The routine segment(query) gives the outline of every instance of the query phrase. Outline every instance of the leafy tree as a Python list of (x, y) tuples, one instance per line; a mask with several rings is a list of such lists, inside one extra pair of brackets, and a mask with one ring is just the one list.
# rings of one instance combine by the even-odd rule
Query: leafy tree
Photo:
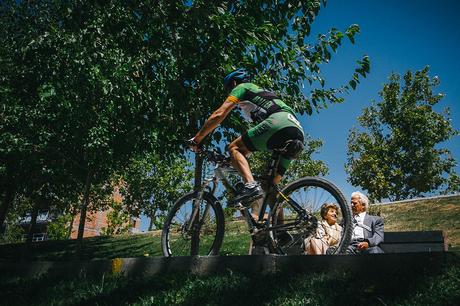
[[(320, 1), (228, 1), (220, 2), (201, 0), (185, 4), (181, 1), (158, 1), (158, 8), (152, 17), (147, 11), (138, 11), (141, 17), (140, 22), (149, 22), (147, 37), (153, 38), (148, 40), (150, 48), (161, 46), (161, 63), (154, 63), (154, 78), (163, 93), (160, 103), (164, 116), (186, 123), (180, 127), (176, 126), (174, 120), (166, 120), (173, 126), (164, 126), (170, 129), (167, 135), (169, 144), (175, 140), (183, 141), (195, 131), (189, 128), (198, 128), (204, 121), (205, 117), (221, 103), (224, 96), (221, 79), (224, 74), (235, 67), (244, 66), (252, 72), (260, 84), (274, 89), (291, 105), (300, 113), (310, 113), (315, 109), (327, 106), (326, 101), (339, 102), (344, 100), (338, 96), (341, 92), (354, 88), (359, 80), (359, 76), (365, 76), (369, 69), (368, 57), (363, 58), (348, 84), (338, 89), (325, 89), (325, 81), (320, 74), (321, 64), (328, 62), (346, 35), (353, 43), (355, 34), (359, 32), (358, 25), (352, 25), (343, 33), (333, 28), (325, 35), (319, 35), (315, 44), (308, 39), (311, 25), (320, 8)], [(307, 82), (314, 87), (313, 93), (307, 97), (302, 89)], [(236, 122), (231, 120), (224, 125), (230, 127), (242, 127)]]
[(69, 227), (72, 227), (73, 220), (73, 216), (75, 216), (70, 212), (65, 212), (63, 213), (58, 215), (56, 219), (51, 222), (48, 226), (47, 231), (48, 238), (52, 240), (61, 240), (68, 239), (70, 235)]
[(392, 74), (380, 93), (381, 100), (364, 109), (363, 114), (357, 118), (362, 129), (351, 129), (348, 140), (348, 159), (346, 167), (350, 182), (367, 190), (371, 197), (378, 200), (386, 198), (393, 200), (399, 200), (422, 195), (426, 193), (439, 192), (458, 191), (460, 187), (459, 178), (455, 171), (456, 162), (449, 150), (442, 147), (442, 143), (459, 134), (452, 126), (449, 109), (445, 109), (441, 112), (437, 112), (434, 108), (445, 95), (435, 92), (435, 87), (440, 84), (438, 77), (429, 78), (429, 67), (423, 69), (414, 73), (407, 71), (402, 80), (398, 74)]
[(102, 235), (120, 235), (128, 233), (129, 229), (131, 225), (131, 217), (129, 213), (125, 210), (121, 202), (112, 201), (109, 212), (107, 214), (107, 227), (101, 229)]
[[(224, 101), (225, 93), (221, 83), (222, 76), (230, 70), (241, 66), (245, 67), (254, 75), (256, 82), (274, 90), (299, 113), (305, 114), (328, 106), (328, 102), (343, 102), (342, 93), (355, 88), (361, 77), (365, 77), (369, 70), (369, 59), (365, 57), (359, 61), (350, 81), (338, 88), (327, 88), (325, 79), (321, 75), (321, 65), (327, 63), (346, 37), (353, 43), (355, 35), (360, 31), (358, 25), (352, 25), (343, 32), (333, 28), (326, 34), (320, 35), (315, 40), (309, 38), (311, 25), (321, 6), (321, 1), (305, 1), (297, 0), (279, 1), (275, 0), (263, 1), (255, 1), (251, 0), (218, 2), (209, 0), (185, 1), (157, 1), (154, 12), (148, 4), (138, 6), (139, 23), (147, 23), (146, 40), (151, 57), (151, 62), (155, 91), (159, 98), (156, 108), (161, 112), (161, 128), (157, 129), (157, 151), (170, 153), (181, 148), (185, 139), (189, 139), (202, 125), (211, 112)], [(223, 140), (227, 141), (234, 137), (234, 132), (240, 132), (244, 127), (239, 116), (232, 114), (231, 118), (223, 123), (222, 133), (214, 133), (212, 138), (217, 141)], [(195, 186), (200, 185), (201, 161), (197, 157), (196, 162)], [(304, 86), (308, 83), (311, 87), (311, 94), (307, 95)]]
[[(342, 32), (333, 28), (326, 34), (310, 40), (310, 27), (321, 6), (321, 1), (277, 0), (261, 1), (251, 0), (218, 2), (209, 0), (87, 1), (10, 1), (0, 4), (0, 61), (0, 93), (3, 106), (0, 110), (5, 120), (0, 126), (0, 170), (3, 198), (0, 213), (0, 222), (18, 193), (36, 186), (21, 186), (31, 165), (45, 166), (47, 178), (39, 181), (55, 181), (63, 177), (81, 197), (81, 221), (78, 235), (81, 242), (86, 212), (90, 204), (90, 197), (118, 170), (123, 169), (132, 158), (154, 150), (165, 159), (174, 160), (176, 154), (182, 153), (184, 139), (191, 137), (225, 96), (220, 78), (232, 68), (244, 66), (255, 76), (257, 82), (273, 89), (302, 115), (328, 106), (328, 102), (343, 102), (342, 93), (355, 88), (361, 77), (365, 77), (369, 70), (369, 60), (365, 56), (358, 64), (349, 81), (339, 88), (328, 88), (320, 70), (322, 64), (327, 63), (346, 37), (353, 43), (359, 28), (354, 24)], [(232, 132), (240, 132), (243, 126), (237, 114), (225, 122), (222, 134), (214, 133), (215, 140), (232, 137)], [(304, 86), (308, 82), (312, 93), (306, 96)], [(195, 160), (198, 174), (202, 162)]]
[[(6, 163), (4, 179), (18, 167), (24, 173), (31, 158), (37, 151), (47, 158), (42, 162), (56, 178), (67, 174), (79, 194), (83, 194), (81, 209), (81, 223), (79, 229), (79, 241), (81, 241), (86, 212), (90, 204), (90, 198), (98, 189), (93, 187), (105, 183), (115, 169), (123, 167), (134, 152), (145, 149), (150, 141), (152, 126), (145, 128), (149, 112), (146, 108), (151, 94), (141, 89), (143, 82), (148, 80), (139, 78), (137, 68), (147, 55), (141, 49), (145, 44), (128, 25), (137, 23), (134, 9), (128, 5), (122, 6), (101, 1), (87, 2), (73, 1), (13, 2), (2, 4), (2, 15), (5, 27), (1, 33), (4, 40), (3, 51), (7, 50), (6, 62), (12, 67), (2, 79), (2, 92), (8, 100), (7, 114), (13, 124), (1, 128), (7, 145), (1, 155), (2, 159), (13, 162)], [(15, 143), (25, 146), (24, 154), (16, 154)], [(13, 186), (6, 189), (5, 198), (19, 189)], [(9, 208), (2, 204), (5, 211)]]
[(132, 215), (138, 216), (142, 213), (150, 218), (149, 232), (154, 226), (158, 229), (162, 226), (165, 213), (170, 209), (172, 205), (178, 198), (191, 190), (192, 171), (190, 169), (191, 165), (184, 160), (179, 158), (169, 162), (164, 161), (157, 155), (148, 153), (145, 157), (133, 160), (121, 175), (124, 183), (121, 184), (120, 191), (123, 197), (123, 203)]
[(19, 196), (14, 199), (13, 204), (8, 212), (6, 220), (4, 227), (4, 231), (2, 236), (0, 240), (3, 243), (11, 243), (20, 242), (24, 241), (24, 238), (27, 233), (21, 224), (21, 220), (25, 218), (27, 214), (31, 212), (33, 205), (29, 199), (23, 196)]
[(4, 234), (0, 238), (0, 242), (9, 244), (10, 243), (16, 243), (23, 242), (24, 240), (24, 236), (26, 233), (23, 227), (21, 226), (17, 223), (8, 223), (6, 227), (6, 230)]

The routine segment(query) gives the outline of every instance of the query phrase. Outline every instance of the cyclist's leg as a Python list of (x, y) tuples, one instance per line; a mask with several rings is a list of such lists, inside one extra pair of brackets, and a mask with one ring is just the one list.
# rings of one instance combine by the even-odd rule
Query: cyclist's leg
[[(280, 112), (273, 114), (238, 138), (229, 146), (230, 152), (234, 166), (241, 174), (246, 182), (253, 182), (254, 180), (248, 163), (245, 157), (250, 153), (256, 151), (269, 151), (281, 148), (285, 146), (286, 141), (295, 139), (299, 139), (303, 141), (303, 132), (299, 129), (299, 125), (294, 116), (285, 112)], [(273, 181), (274, 184), (279, 184), (282, 178), (291, 161), (285, 158), (281, 158), (276, 175)], [(259, 203), (255, 203), (252, 212), (253, 216), (259, 215), (260, 206)], [(274, 205), (275, 194), (269, 201), (270, 207)], [(284, 219), (283, 216), (279, 216), (278, 221)], [(281, 210), (280, 214), (284, 214)]]
[(292, 161), (281, 156), (280, 160), (276, 174), (273, 180), (274, 185), (278, 185), (282, 179), (291, 162)]
[[(245, 146), (250, 152), (261, 151), (270, 151), (271, 149), (267, 147), (267, 143), (272, 136), (279, 130), (281, 126), (276, 116), (278, 114), (273, 114), (249, 130), (241, 136), (242, 142)], [(276, 177), (278, 183), (281, 179), (281, 177)]]
[[(254, 182), (254, 179), (248, 162), (246, 158), (252, 151), (248, 150), (242, 139), (241, 135), (229, 145), (229, 150), (232, 162), (233, 167), (237, 170), (243, 179), (245, 183), (249, 183)], [(251, 214), (254, 219), (258, 221), (258, 212), (260, 211), (261, 203), (260, 205), (261, 199), (254, 201), (251, 205)]]
[[(247, 133), (243, 134), (241, 138), (246, 147), (250, 152), (259, 151), (270, 151), (277, 147), (269, 147), (268, 144), (274, 142), (269, 140), (275, 135), (278, 135), (280, 131), (284, 128), (292, 125), (293, 124), (284, 119), (287, 114), (285, 113), (275, 113), (254, 127), (247, 131)], [(253, 203), (252, 217), (257, 220), (260, 213), (261, 203)], [(278, 171), (278, 174), (274, 178), (274, 183), (277, 184), (281, 181), (283, 171)], [(276, 195), (272, 194), (268, 200), (271, 208), (275, 202)], [(283, 216), (283, 212), (281, 209), (278, 220), (284, 219)], [(289, 161), (283, 161), (282, 164), (287, 168)], [(280, 146), (285, 144), (282, 136)], [(252, 243), (250, 246), (250, 255), (252, 248)], [(275, 140), (280, 137), (275, 136)], [(283, 135), (286, 133), (280, 133)]]
[[(284, 113), (273, 114), (277, 116), (276, 120), (278, 123), (278, 128), (274, 132), (267, 140), (266, 144), (268, 150), (280, 149), (284, 147), (287, 141), (297, 139), (303, 141), (304, 137), (303, 135), (303, 131), (299, 129), (298, 125), (291, 119), (292, 115)], [(279, 184), (282, 178), (289, 166), (292, 160), (288, 159), (284, 157), (281, 157), (278, 166), (273, 182), (275, 185)], [(277, 219), (279, 224), (284, 224), (284, 211), (280, 209)], [(270, 201), (270, 208), (272, 209), (275, 201)]]
[(237, 170), (243, 179), (245, 183), (249, 183), (254, 182), (254, 179), (247, 160), (246, 158), (251, 152), (246, 146), (242, 139), (241, 135), (229, 145), (230, 158), (231, 157), (233, 167)]
[(272, 149), (267, 147), (270, 138), (279, 130), (287, 124), (281, 124), (276, 115), (274, 114), (266, 119), (247, 131), (247, 132), (233, 141), (229, 146), (229, 150), (233, 166), (240, 174), (246, 182), (253, 182), (254, 180), (249, 164), (246, 158), (251, 152), (258, 151), (268, 151)]

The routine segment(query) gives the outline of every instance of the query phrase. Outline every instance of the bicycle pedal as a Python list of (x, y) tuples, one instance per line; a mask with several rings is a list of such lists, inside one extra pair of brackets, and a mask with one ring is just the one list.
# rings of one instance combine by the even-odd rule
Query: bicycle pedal
[(234, 208), (238, 210), (242, 210), (246, 207), (244, 206), (243, 206), (241, 202), (228, 202), (227, 205), (227, 207)]

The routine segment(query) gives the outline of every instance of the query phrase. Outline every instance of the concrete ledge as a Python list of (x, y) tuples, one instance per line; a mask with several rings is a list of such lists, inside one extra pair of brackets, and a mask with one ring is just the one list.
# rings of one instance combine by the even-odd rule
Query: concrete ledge
[(396, 272), (406, 271), (410, 273), (417, 273), (421, 270), (441, 268), (442, 264), (451, 258), (458, 258), (456, 254), (449, 252), (438, 252), (434, 253), (411, 253), (364, 255), (356, 256), (350, 255), (328, 256), (288, 256), (266, 255), (244, 256), (177, 257), (167, 258), (163, 257), (145, 258), (118, 258), (110, 260), (77, 261), (61, 262), (29, 262), (25, 263), (0, 261), (0, 273), (4, 276), (10, 277), (14, 276), (29, 277), (44, 275), (60, 277), (74, 277), (78, 275), (91, 275), (96, 276), (104, 274), (118, 274), (129, 277), (146, 277), (160, 274), (181, 273), (190, 273), (200, 275), (223, 273), (230, 271), (248, 274), (297, 273), (309, 273), (323, 271), (347, 271), (376, 276)]

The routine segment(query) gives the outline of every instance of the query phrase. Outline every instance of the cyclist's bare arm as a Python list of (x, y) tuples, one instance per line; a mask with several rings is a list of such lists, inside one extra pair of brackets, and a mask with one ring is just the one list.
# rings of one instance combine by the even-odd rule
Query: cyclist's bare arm
[(228, 99), (223, 102), (223, 103), (218, 109), (214, 111), (211, 115), (206, 121), (203, 126), (193, 139), (198, 145), (201, 141), (221, 123), (227, 116), (230, 112), (236, 105), (235, 103)]

